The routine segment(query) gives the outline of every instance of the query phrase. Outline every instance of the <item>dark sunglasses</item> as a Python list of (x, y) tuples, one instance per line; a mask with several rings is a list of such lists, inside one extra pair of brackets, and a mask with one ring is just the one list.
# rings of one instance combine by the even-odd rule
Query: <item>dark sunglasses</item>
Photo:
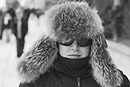
[[(81, 38), (81, 39), (76, 40), (77, 42), (77, 44), (81, 47), (89, 46), (92, 45), (92, 39)], [(60, 44), (66, 46), (70, 46), (75, 40), (70, 40), (66, 42), (57, 42)]]

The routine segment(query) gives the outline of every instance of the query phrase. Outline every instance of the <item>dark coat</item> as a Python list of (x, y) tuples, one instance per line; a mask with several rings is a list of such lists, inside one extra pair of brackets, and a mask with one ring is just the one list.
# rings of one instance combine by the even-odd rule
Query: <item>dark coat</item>
[[(21, 87), (103, 87), (99, 85), (94, 79), (92, 75), (93, 74), (89, 74), (80, 78), (71, 76), (66, 73), (59, 71), (58, 71), (55, 69), (51, 69), (50, 71), (45, 74), (40, 76), (35, 82), (27, 83), (22, 83), (18, 86)], [(125, 75), (122, 73), (122, 75), (124, 80), (121, 86), (118, 87), (130, 87), (130, 83)]]
[[(91, 9), (86, 2), (69, 2), (65, 3), (59, 4), (50, 8), (45, 14), (42, 22), (43, 24), (43, 29), (47, 29), (44, 31), (48, 31), (47, 33), (43, 35), (29, 51), (21, 56), (18, 68), (19, 75), (21, 76), (23, 85), (21, 83), (20, 87), (78, 87), (78, 85), (80, 85), (79, 87), (91, 87), (130, 87), (130, 83), (129, 83), (127, 78), (123, 75), (115, 65), (112, 60), (111, 56), (107, 50), (107, 44), (103, 33), (104, 29), (102, 25), (102, 21), (97, 13), (96, 9)], [(82, 78), (78, 79), (60, 71), (52, 67), (54, 63), (57, 58), (58, 49), (57, 44), (58, 41), (66, 41), (70, 39), (74, 39), (79, 37), (80, 36), (81, 36), (92, 39), (92, 43), (90, 52), (90, 56), (89, 65), (90, 63), (92, 69), (91, 72), (90, 77), (88, 78), (84, 76)]]
[(3, 24), (4, 14), (0, 9), (0, 39), (2, 39), (3, 33)]

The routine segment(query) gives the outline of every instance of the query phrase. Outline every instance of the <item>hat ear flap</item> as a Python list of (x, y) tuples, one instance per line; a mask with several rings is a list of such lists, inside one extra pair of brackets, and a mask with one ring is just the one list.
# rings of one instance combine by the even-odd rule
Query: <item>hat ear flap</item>
[(122, 77), (119, 71), (116, 67), (112, 60), (111, 55), (110, 57), (109, 53), (106, 48), (107, 48), (107, 44), (105, 38), (102, 34), (97, 35), (93, 40), (93, 44), (92, 42), (90, 57), (91, 55), (90, 63), (92, 67), (93, 73), (92, 71), (93, 75), (98, 83), (104, 87), (116, 87), (121, 85), (122, 81)]
[(101, 50), (102, 49), (106, 49), (108, 47), (107, 43), (103, 34), (99, 34), (93, 38), (92, 42), (91, 51), (90, 55), (94, 55), (96, 52)]
[(45, 73), (48, 69), (49, 68), (50, 68), (53, 62), (56, 57), (57, 53), (57, 49), (56, 44), (54, 40), (48, 37), (43, 36), (40, 40), (36, 42), (34, 46), (29, 51), (23, 55), (22, 56), (20, 59), (21, 59), (18, 66), (18, 71), (20, 74), (21, 77), (22, 75), (22, 79), (27, 82), (34, 81), (37, 77), (38, 79), (39, 75)]
[(95, 38), (95, 40), (94, 41), (98, 48), (105, 48), (105, 50), (108, 46), (104, 35), (102, 34), (98, 34)]

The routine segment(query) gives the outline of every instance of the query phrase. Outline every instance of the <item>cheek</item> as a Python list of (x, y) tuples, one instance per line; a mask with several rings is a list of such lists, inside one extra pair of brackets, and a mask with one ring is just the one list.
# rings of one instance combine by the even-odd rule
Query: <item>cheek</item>
[(90, 51), (90, 46), (83, 48), (81, 48), (82, 56), (84, 57), (88, 56), (88, 55)]
[(59, 52), (61, 56), (66, 57), (67, 53), (69, 52), (69, 48), (67, 47), (65, 47), (61, 45), (59, 45)]

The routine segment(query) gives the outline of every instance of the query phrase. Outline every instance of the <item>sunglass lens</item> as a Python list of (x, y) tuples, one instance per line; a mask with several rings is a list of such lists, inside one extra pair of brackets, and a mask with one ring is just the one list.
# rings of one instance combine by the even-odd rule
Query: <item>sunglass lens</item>
[(59, 44), (66, 46), (70, 46), (73, 42), (73, 40), (71, 40), (67, 42), (60, 42)]
[(92, 44), (92, 39), (80, 38), (82, 39), (78, 40), (78, 45), (82, 47), (88, 46)]
[[(90, 46), (92, 43), (92, 39), (80, 38), (82, 39), (76, 40), (78, 45), (81, 47)], [(66, 46), (70, 46), (73, 42), (75, 40), (70, 40), (66, 42), (59, 42), (59, 44)]]

